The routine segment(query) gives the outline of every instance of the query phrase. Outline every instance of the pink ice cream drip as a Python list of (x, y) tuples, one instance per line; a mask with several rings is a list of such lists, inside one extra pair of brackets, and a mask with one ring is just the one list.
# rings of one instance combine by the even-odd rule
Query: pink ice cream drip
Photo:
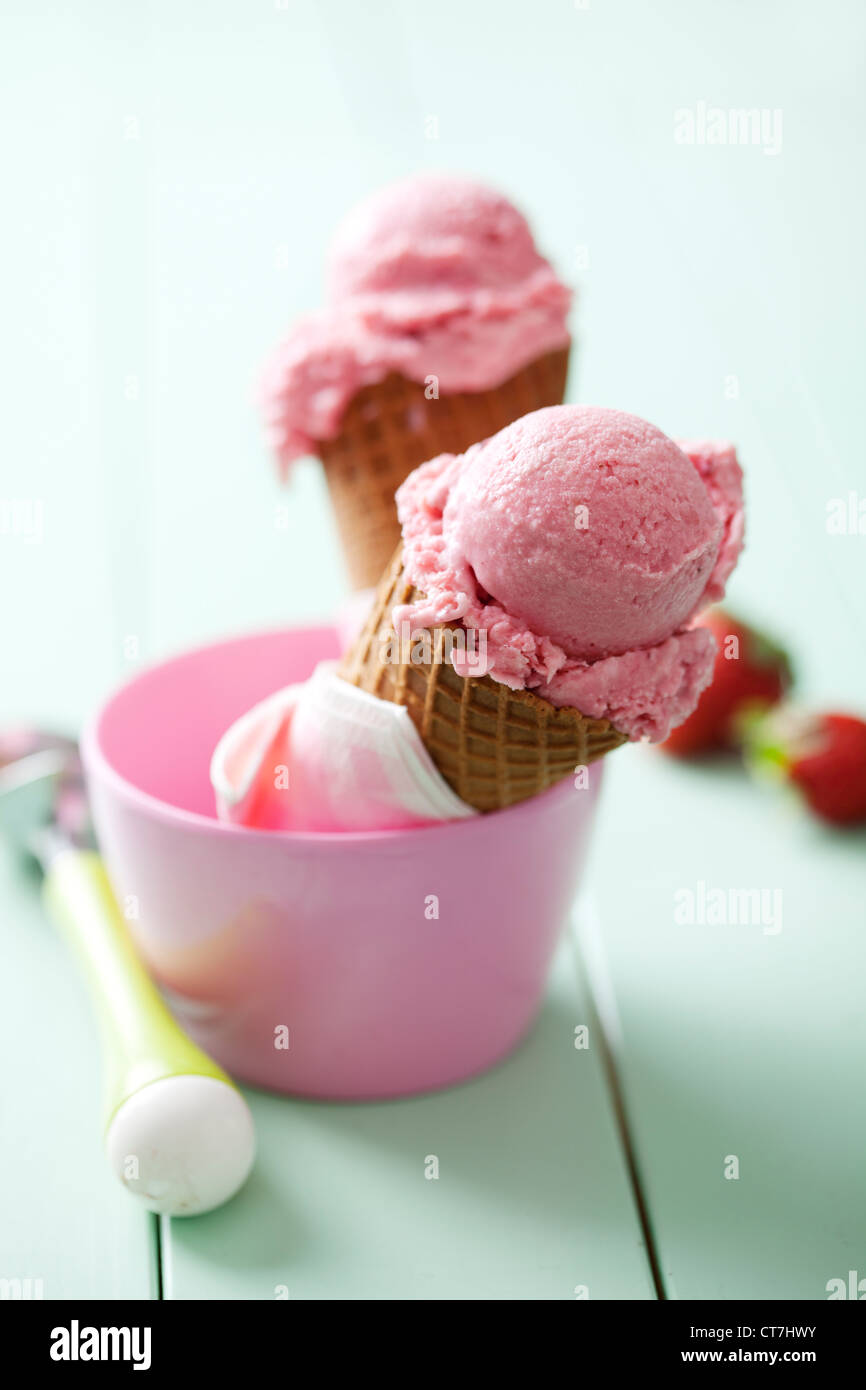
[[(426, 595), (422, 601), (393, 610), (394, 626), (412, 631), (455, 620), (486, 635), (485, 673), (512, 688), (532, 690), (555, 705), (576, 707), (590, 717), (607, 718), (630, 738), (659, 741), (688, 716), (711, 677), (715, 644), (708, 630), (690, 625), (704, 605), (721, 597), (743, 542), (742, 474), (731, 445), (704, 443), (680, 447), (648, 422), (620, 411), (565, 405), (534, 412), (460, 456), (444, 455), (415, 469), (397, 493), (406, 576)], [(460, 675), (482, 675), (477, 659), (467, 660), (455, 647), (451, 660)]]
[(265, 373), (261, 394), (271, 440), (284, 470), (298, 456), (315, 451), (316, 441), (336, 437), (347, 405), (358, 391), (395, 371), (421, 384), (434, 375), (442, 392), (482, 391), (498, 385), (540, 355), (567, 345), (571, 293), (536, 249), (526, 219), (505, 197), (477, 183), (448, 175), (417, 176), (386, 188), (356, 207), (336, 232), (329, 257), (327, 305), (300, 320), (276, 352)]

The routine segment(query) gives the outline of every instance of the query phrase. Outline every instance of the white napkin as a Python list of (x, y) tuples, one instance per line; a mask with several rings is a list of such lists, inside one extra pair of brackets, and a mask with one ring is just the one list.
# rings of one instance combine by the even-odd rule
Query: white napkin
[(436, 768), (406, 710), (357, 689), (336, 675), (334, 662), (321, 663), (307, 682), (281, 690), (245, 714), (223, 735), (212, 757), (211, 778), (221, 819), (258, 828), (330, 831), (390, 829), (471, 816), (477, 812), (456, 796)]

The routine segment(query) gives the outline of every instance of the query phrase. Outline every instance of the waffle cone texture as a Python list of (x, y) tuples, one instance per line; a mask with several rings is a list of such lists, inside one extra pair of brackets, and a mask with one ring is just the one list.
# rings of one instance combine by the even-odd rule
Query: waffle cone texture
[(442, 453), (460, 453), (531, 411), (563, 402), (570, 350), (567, 346), (537, 358), (499, 386), (485, 391), (447, 394), (427, 400), (425, 386), (394, 373), (357, 393), (346, 410), (339, 437), (318, 444), (352, 588), (361, 589), (377, 585), (401, 536), (393, 495), (411, 471), (422, 463)]
[(460, 677), (447, 657), (448, 629), (460, 629), (459, 623), (431, 628), (428, 641), (414, 652), (433, 657), (429, 662), (412, 660), (413, 642), (405, 642), (397, 660), (400, 644), (390, 621), (394, 605), (413, 602), (423, 595), (405, 577), (400, 544), (380, 584), (366, 626), (340, 664), (339, 675), (358, 688), (406, 708), (439, 772), (460, 798), (481, 812), (502, 809), (538, 794), (625, 742), (627, 738), (605, 719), (592, 719), (571, 708), (560, 709), (529, 691), (513, 690), (488, 676)]

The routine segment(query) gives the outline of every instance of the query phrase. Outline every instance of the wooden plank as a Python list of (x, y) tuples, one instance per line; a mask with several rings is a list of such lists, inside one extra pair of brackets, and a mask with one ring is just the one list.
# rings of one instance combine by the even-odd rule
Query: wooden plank
[[(591, 941), (596, 997), (606, 999), (619, 1052), (619, 1070), (669, 1297), (819, 1299), (828, 1297), (827, 1284), (855, 1267), (866, 1278), (866, 1207), (863, 1184), (866, 1130), (861, 1063), (866, 1049), (863, 837), (825, 832), (790, 803), (750, 786), (736, 769), (714, 771), (674, 764), (652, 750), (635, 749), (611, 759), (591, 873), (598, 913)], [(765, 889), (764, 912), (741, 924), (731, 922), (732, 890)], [(728, 922), (700, 921), (700, 883), (725, 892)], [(676, 921), (688, 906), (687, 890), (695, 896), (695, 922)]]

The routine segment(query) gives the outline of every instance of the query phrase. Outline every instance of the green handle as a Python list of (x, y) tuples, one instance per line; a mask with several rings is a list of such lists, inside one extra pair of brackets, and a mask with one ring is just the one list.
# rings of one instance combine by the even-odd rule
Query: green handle
[(106, 1130), (120, 1105), (144, 1086), (161, 1079), (179, 1075), (200, 1075), (233, 1084), (223, 1070), (186, 1036), (174, 1020), (137, 955), (101, 859), (96, 853), (75, 849), (61, 850), (48, 867), (44, 890), (47, 903), (82, 966), (99, 1019), (104, 1052), (105, 1076), (104, 1104)]

